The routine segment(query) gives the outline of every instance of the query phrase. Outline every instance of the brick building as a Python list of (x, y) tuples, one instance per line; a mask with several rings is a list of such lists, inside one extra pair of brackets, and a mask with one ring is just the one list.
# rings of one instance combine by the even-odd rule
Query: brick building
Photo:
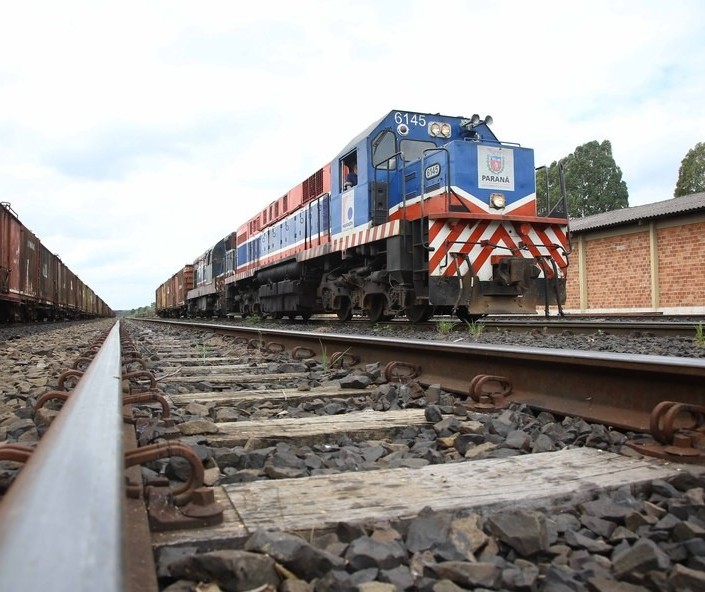
[(583, 218), (571, 220), (572, 250), (568, 272), (566, 313), (645, 312), (660, 312), (666, 314), (705, 314), (705, 192), (659, 202), (607, 212)]

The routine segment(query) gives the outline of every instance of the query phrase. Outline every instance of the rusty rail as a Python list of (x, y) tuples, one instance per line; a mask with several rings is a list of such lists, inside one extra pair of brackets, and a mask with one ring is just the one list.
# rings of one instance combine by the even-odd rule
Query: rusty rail
[[(705, 316), (695, 315), (686, 319), (680, 316), (670, 317), (659, 316), (657, 320), (650, 320), (636, 316), (630, 318), (626, 314), (619, 318), (609, 318), (609, 315), (592, 315), (588, 317), (579, 315), (555, 316), (545, 317), (536, 315), (500, 316), (487, 316), (477, 321), (476, 325), (488, 331), (505, 330), (514, 333), (540, 332), (542, 334), (555, 334), (567, 331), (575, 335), (603, 333), (613, 335), (628, 335), (640, 333), (663, 337), (696, 337), (698, 325), (705, 322)], [(454, 317), (437, 317), (431, 320), (411, 325), (406, 318), (397, 318), (384, 323), (384, 327), (391, 327), (418, 332), (426, 330), (436, 332), (440, 323), (453, 323), (453, 331), (467, 333), (468, 325)], [(334, 315), (315, 315), (305, 322), (297, 320), (270, 320), (266, 321), (272, 329), (280, 325), (282, 329), (312, 331), (321, 326), (328, 328), (334, 332), (341, 323)], [(379, 325), (361, 317), (356, 317), (345, 325), (371, 328)], [(201, 318), (200, 323), (218, 323), (214, 319), (212, 322)], [(161, 320), (165, 322), (179, 322), (159, 319), (135, 319), (139, 320)]]
[(49, 590), (118, 592), (124, 589), (122, 538), (124, 490), (123, 477), (120, 329), (119, 321), (114, 326), (58, 415), (0, 504), (0, 590), (44, 591)]
[(575, 334), (593, 334), (601, 331), (607, 333), (617, 335), (628, 335), (637, 332), (653, 334), (660, 337), (675, 336), (695, 337), (696, 333), (696, 328), (699, 321), (667, 320), (654, 321), (638, 320), (629, 321), (609, 319), (597, 320), (563, 317), (543, 317), (516, 319), (488, 317), (479, 321), (480, 325), (492, 330), (505, 329), (514, 332), (521, 332), (538, 331), (549, 334), (555, 334), (568, 330)]
[(505, 378), (511, 388), (502, 387), (509, 401), (523, 403), (558, 414), (576, 416), (628, 430), (649, 432), (652, 412), (661, 401), (673, 401), (690, 405), (702, 405), (705, 400), (705, 360), (698, 359), (508, 346), (474, 345), (415, 340), (405, 340), (327, 333), (310, 333), (202, 323), (168, 321), (186, 327), (203, 328), (211, 332), (249, 337), (260, 341), (281, 343), (289, 352), (297, 347), (306, 349), (317, 356), (339, 351), (356, 357), (360, 365), (372, 362), (392, 362), (419, 369), (417, 380), (424, 384), (439, 384), (450, 392), (467, 395), (473, 379), (480, 375)]

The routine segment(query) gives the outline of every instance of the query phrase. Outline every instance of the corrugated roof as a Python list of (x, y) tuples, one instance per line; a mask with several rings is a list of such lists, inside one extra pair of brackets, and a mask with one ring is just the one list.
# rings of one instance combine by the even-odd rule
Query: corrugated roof
[(615, 210), (581, 218), (570, 219), (570, 228), (573, 233), (585, 232), (597, 229), (629, 224), (642, 220), (670, 217), (677, 215), (701, 211), (705, 213), (705, 192), (673, 198), (659, 202)]

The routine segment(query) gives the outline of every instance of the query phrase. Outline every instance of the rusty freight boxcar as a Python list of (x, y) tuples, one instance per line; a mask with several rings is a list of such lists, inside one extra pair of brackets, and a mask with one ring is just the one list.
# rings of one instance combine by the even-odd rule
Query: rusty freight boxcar
[(159, 316), (176, 318), (186, 316), (187, 310), (187, 293), (194, 288), (194, 270), (193, 265), (187, 264), (170, 278), (156, 289), (156, 311)]
[(9, 203), (0, 202), (0, 322), (87, 318), (101, 316), (114, 316), (112, 310), (86, 285), (21, 222)]

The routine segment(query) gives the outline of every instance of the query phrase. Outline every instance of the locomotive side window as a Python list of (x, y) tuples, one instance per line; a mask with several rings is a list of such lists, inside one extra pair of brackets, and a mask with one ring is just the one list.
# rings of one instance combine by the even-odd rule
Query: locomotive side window
[(380, 133), (372, 142), (372, 159), (374, 167), (380, 169), (396, 169), (396, 159), (394, 156), (397, 151), (396, 146), (396, 135), (392, 132), (387, 130)]
[(357, 185), (358, 180), (357, 177), (357, 151), (353, 150), (352, 152), (343, 157), (340, 161), (340, 170), (341, 190), (345, 191)]
[(436, 147), (435, 143), (428, 141), (411, 140), (405, 139), (400, 141), (400, 150), (403, 154), (403, 158), (405, 162), (420, 160), (424, 150), (431, 149)]

